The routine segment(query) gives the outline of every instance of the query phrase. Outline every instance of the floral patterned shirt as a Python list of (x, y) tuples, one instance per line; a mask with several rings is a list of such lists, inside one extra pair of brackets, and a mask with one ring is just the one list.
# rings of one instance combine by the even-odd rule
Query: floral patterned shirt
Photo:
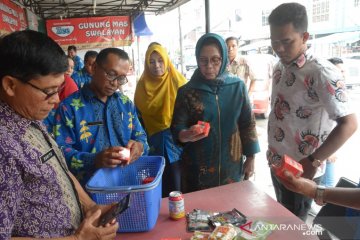
[(70, 96), (60, 103), (55, 116), (56, 124), (54, 127), (54, 133), (56, 141), (63, 149), (68, 166), (84, 187), (96, 169), (94, 165), (95, 155), (99, 152), (106, 148), (114, 146), (126, 146), (131, 139), (143, 143), (145, 156), (148, 152), (147, 136), (139, 121), (134, 104), (130, 101), (128, 97), (119, 92), (116, 92), (108, 98), (106, 103), (99, 100), (94, 94), (87, 84), (82, 89)]
[[(322, 60), (314, 57), (309, 50), (287, 67), (280, 62), (275, 66), (273, 77), (271, 104), (272, 109), (269, 117), (268, 128), (268, 138), (269, 150), (267, 154), (268, 160), (279, 160), (285, 153), (297, 161), (298, 161), (314, 152), (325, 140), (334, 127), (336, 119), (343, 117), (352, 113), (349, 106), (347, 94), (345, 88), (344, 80), (341, 74), (334, 65), (326, 60)], [(316, 176), (323, 175), (323, 168), (320, 168)]]
[(51, 238), (68, 236), (74, 233), (80, 223), (82, 218), (82, 214), (80, 205), (75, 188), (68, 174), (68, 169), (64, 158), (56, 143), (48, 134), (45, 128), (40, 121), (33, 121), (26, 119), (14, 112), (12, 108), (4, 102), (0, 101), (0, 239), (9, 239), (16, 236), (21, 237)]

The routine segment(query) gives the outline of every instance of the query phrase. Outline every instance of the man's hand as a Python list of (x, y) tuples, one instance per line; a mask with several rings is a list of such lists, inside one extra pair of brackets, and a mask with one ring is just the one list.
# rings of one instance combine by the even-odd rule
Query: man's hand
[(95, 158), (95, 166), (96, 168), (100, 168), (104, 167), (113, 168), (124, 163), (123, 162), (121, 159), (121, 156), (119, 152), (122, 148), (123, 147), (117, 146), (116, 147), (112, 147), (105, 149), (97, 154)]
[(111, 223), (106, 224), (106, 226), (102, 227), (97, 227), (98, 222), (102, 212), (99, 208), (95, 211), (88, 211), (85, 218), (81, 223), (79, 227), (76, 231), (74, 235), (75, 239), (80, 240), (111, 240), (116, 238), (116, 232), (118, 228), (118, 223), (114, 221)]
[(203, 132), (203, 126), (198, 124), (195, 124), (188, 129), (180, 131), (179, 136), (179, 141), (183, 143), (189, 142), (193, 142), (197, 141), (206, 137), (206, 133)]
[(137, 160), (143, 154), (144, 148), (143, 144), (140, 142), (135, 141), (133, 140), (129, 140), (127, 147), (128, 148), (130, 149), (130, 162), (128, 162), (128, 164)]
[[(85, 213), (85, 217), (89, 217), (95, 213), (100, 209), (101, 211), (101, 216), (108, 212), (111, 208), (113, 206), (117, 204), (118, 203), (112, 203), (114, 204), (104, 205), (97, 205), (97, 204), (93, 206), (89, 209), (87, 209)], [(99, 218), (95, 221), (94, 222), (94, 226), (98, 226), (100, 218)], [(114, 224), (116, 220), (115, 218), (114, 221), (111, 222), (111, 224)]]
[(301, 177), (297, 178), (290, 172), (286, 170), (285, 169), (284, 174), (285, 178), (278, 178), (279, 180), (288, 190), (299, 193), (311, 198), (315, 198), (315, 194), (317, 186), (317, 185), (314, 181)]

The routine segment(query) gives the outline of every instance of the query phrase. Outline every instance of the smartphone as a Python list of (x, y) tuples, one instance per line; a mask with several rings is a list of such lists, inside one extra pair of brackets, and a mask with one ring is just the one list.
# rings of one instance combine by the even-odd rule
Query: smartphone
[(99, 226), (104, 226), (108, 223), (113, 219), (120, 215), (123, 212), (130, 207), (130, 193), (123, 198), (115, 205), (101, 217), (99, 222)]

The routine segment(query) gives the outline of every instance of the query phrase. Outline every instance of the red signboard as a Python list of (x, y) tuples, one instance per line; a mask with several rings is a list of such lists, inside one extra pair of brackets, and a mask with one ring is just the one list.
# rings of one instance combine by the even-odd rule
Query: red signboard
[(19, 6), (13, 3), (8, 0), (1, 0), (0, 3), (0, 35), (26, 29), (27, 28), (27, 24), (24, 10)]
[(79, 49), (100, 48), (111, 47), (126, 46), (130, 45), (132, 41), (131, 24), (129, 16), (109, 16), (105, 17), (76, 18), (62, 19), (54, 19), (46, 21), (47, 33), (48, 35), (64, 48), (70, 45), (76, 45)]

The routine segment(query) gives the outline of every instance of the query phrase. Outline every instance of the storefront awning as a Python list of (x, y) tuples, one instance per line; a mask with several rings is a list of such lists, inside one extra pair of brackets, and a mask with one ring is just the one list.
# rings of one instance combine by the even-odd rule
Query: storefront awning
[(135, 17), (134, 18), (133, 22), (134, 26), (134, 34), (137, 36), (146, 36), (153, 35), (152, 31), (151, 31), (147, 25), (145, 18), (144, 12), (141, 13)]
[(353, 32), (349, 32), (337, 33), (329, 35), (324, 37), (312, 39), (311, 42), (311, 43), (316, 44), (322, 44), (341, 43), (352, 43), (360, 40), (360, 31), (357, 31)]

